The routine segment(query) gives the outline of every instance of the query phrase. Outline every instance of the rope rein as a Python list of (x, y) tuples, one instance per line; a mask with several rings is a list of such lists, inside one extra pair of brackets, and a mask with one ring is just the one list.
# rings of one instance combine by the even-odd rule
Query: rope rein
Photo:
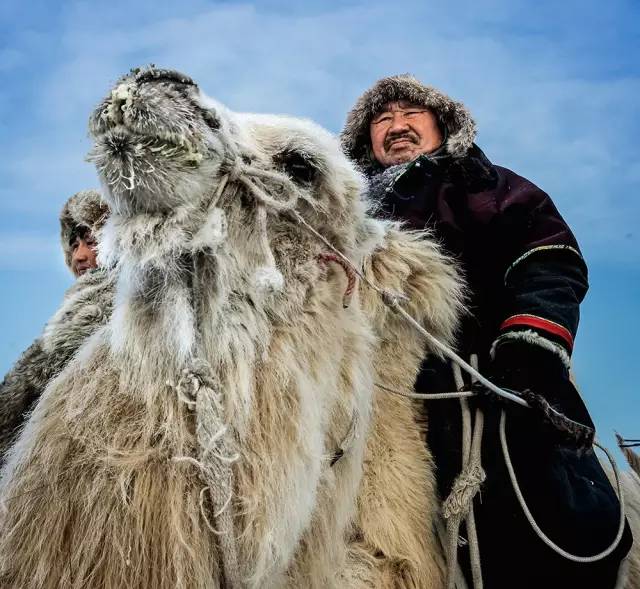
[(543, 542), (558, 554), (571, 561), (579, 563), (592, 563), (604, 559), (616, 549), (624, 533), (625, 523), (624, 494), (619, 472), (614, 458), (606, 448), (596, 441), (592, 442), (605, 453), (612, 467), (616, 483), (617, 493), (620, 504), (620, 514), (618, 530), (615, 538), (608, 548), (597, 554), (590, 556), (580, 556), (569, 553), (556, 544), (541, 530), (530, 511), (518, 483), (511, 460), (506, 437), (506, 412), (502, 409), (500, 420), (499, 433), (501, 446), (503, 455), (513, 489), (529, 524)]

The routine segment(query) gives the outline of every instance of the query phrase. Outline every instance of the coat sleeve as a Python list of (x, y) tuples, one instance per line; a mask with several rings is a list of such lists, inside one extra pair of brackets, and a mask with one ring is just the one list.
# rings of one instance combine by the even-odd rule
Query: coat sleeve
[(506, 177), (504, 188), (497, 196), (496, 202), (505, 236), (505, 243), (509, 244), (504, 271), (505, 303), (500, 319), (499, 332), (492, 349), (494, 353), (497, 347), (511, 340), (520, 340), (543, 347), (559, 356), (568, 369), (579, 320), (579, 306), (588, 290), (588, 271), (575, 237), (547, 194), (525, 179), (507, 170), (499, 169)]

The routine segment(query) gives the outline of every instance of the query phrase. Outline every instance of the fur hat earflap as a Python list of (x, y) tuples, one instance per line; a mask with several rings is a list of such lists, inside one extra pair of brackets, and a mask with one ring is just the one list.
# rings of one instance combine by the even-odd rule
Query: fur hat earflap
[(60, 215), (60, 230), (61, 242), (67, 266), (71, 269), (71, 242), (79, 228), (86, 228), (95, 235), (102, 227), (108, 218), (110, 211), (99, 190), (84, 190), (75, 194), (68, 199), (63, 208)]
[(387, 103), (402, 100), (429, 108), (437, 117), (446, 138), (444, 148), (449, 155), (455, 158), (461, 158), (465, 156), (472, 145), (476, 135), (476, 124), (466, 107), (460, 102), (454, 100), (435, 88), (423, 84), (409, 73), (385, 78), (378, 81), (361, 96), (348, 114), (341, 136), (342, 147), (346, 155), (356, 162), (360, 169), (366, 173), (376, 167), (371, 158), (369, 126), (372, 119)]

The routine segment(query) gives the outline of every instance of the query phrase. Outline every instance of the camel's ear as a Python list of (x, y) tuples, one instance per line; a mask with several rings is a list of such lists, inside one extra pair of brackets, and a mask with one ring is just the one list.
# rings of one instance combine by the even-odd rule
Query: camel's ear
[(294, 150), (286, 150), (276, 154), (272, 159), (278, 168), (286, 173), (295, 183), (306, 185), (312, 184), (316, 179), (319, 171), (313, 159), (307, 154), (303, 152)]

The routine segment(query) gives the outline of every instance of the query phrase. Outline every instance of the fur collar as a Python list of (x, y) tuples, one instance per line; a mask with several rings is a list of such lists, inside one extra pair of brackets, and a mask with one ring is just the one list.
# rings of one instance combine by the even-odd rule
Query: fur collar
[(423, 185), (428, 179), (435, 180), (438, 185), (445, 183), (452, 184), (468, 193), (476, 193), (495, 188), (498, 175), (496, 170), (480, 148), (473, 144), (465, 156), (455, 159), (448, 157), (433, 157), (426, 154), (422, 155), (410, 162), (385, 168), (378, 167), (370, 172), (368, 179), (368, 197), (374, 208), (389, 198), (389, 193), (401, 197), (415, 185)]
[(476, 125), (470, 113), (462, 103), (454, 100), (435, 88), (425, 85), (409, 74), (405, 74), (381, 79), (377, 82), (360, 97), (348, 115), (341, 137), (343, 150), (359, 167), (365, 174), (370, 175), (379, 166), (371, 159), (370, 152), (369, 125), (371, 120), (387, 102), (404, 100), (427, 107), (435, 113), (446, 135), (444, 151), (453, 158), (463, 158), (470, 150), (476, 135)]

